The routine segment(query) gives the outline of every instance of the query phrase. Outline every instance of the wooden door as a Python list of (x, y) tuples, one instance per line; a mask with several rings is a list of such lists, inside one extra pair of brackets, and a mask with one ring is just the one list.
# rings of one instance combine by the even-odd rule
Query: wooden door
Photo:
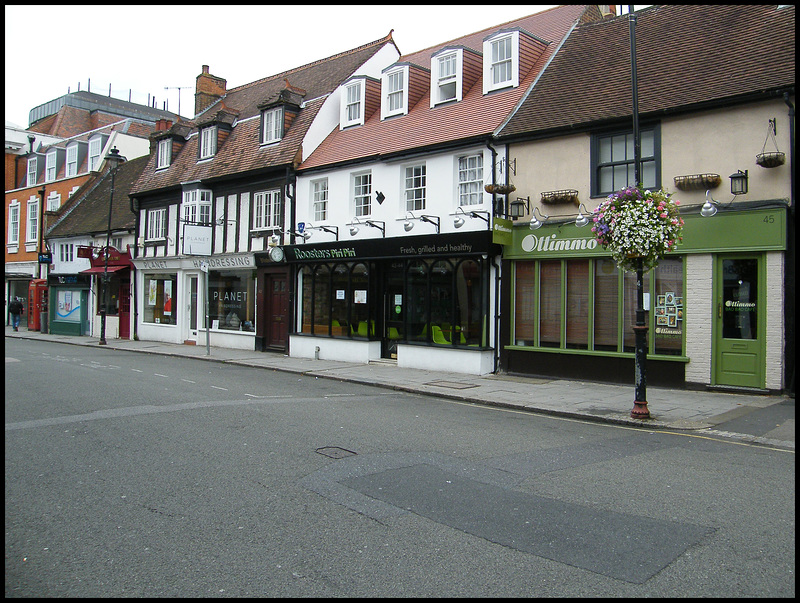
[(122, 339), (130, 339), (130, 281), (121, 281), (119, 291), (119, 311), (118, 315), (119, 321), (119, 337)]
[(266, 342), (269, 347), (277, 347), (284, 348), (288, 339), (288, 280), (286, 274), (268, 274), (266, 286), (267, 310), (266, 320), (267, 324)]

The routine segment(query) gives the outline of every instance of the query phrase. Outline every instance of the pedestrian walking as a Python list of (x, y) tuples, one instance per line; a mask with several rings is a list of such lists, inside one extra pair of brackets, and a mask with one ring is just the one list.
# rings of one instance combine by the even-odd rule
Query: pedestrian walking
[(24, 306), (19, 297), (15, 297), (15, 298), (9, 305), (9, 312), (11, 316), (13, 329), (14, 331), (18, 331), (19, 326), (22, 314), (24, 314)]

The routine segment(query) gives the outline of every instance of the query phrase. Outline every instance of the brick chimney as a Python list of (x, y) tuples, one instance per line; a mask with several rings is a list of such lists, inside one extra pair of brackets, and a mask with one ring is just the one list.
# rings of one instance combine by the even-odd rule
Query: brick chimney
[(195, 116), (201, 112), (226, 94), (226, 80), (210, 74), (208, 65), (203, 65), (201, 74), (196, 79), (195, 108)]

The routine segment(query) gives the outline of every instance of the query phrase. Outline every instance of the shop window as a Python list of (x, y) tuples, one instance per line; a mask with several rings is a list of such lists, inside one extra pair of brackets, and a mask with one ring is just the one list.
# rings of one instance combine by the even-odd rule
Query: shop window
[(566, 337), (566, 347), (574, 349), (588, 349), (589, 337), (589, 286), (590, 260), (571, 260), (566, 262), (566, 305), (565, 309)]
[(357, 264), (352, 267), (351, 277), (352, 287), (352, 300), (350, 322), (352, 334), (364, 337), (374, 337), (376, 333), (374, 319), (370, 317), (369, 304), (370, 300), (369, 289), (369, 272), (366, 265), (362, 264)]
[(600, 259), (595, 261), (594, 290), (594, 349), (600, 351), (611, 351), (616, 352), (618, 348), (619, 318), (619, 271), (614, 261), (609, 259)]
[(313, 305), (312, 312), (309, 316), (305, 317), (314, 327), (313, 333), (318, 334), (326, 334), (328, 331), (327, 326), (330, 321), (330, 302), (331, 282), (330, 278), (331, 272), (329, 265), (324, 264), (317, 267), (314, 274), (313, 291)]
[(483, 346), (488, 345), (486, 313), (483, 302), (484, 296), (484, 291), (481, 265), (475, 260), (470, 259), (459, 262), (455, 275), (455, 344), (462, 344)]
[(116, 273), (108, 272), (108, 282), (106, 286), (107, 291), (104, 291), (102, 280), (105, 274), (100, 274), (96, 275), (96, 293), (98, 301), (96, 305), (96, 314), (99, 316), (103, 304), (106, 303), (106, 316), (116, 316), (119, 312), (119, 302), (120, 278)]
[(452, 267), (449, 261), (441, 260), (432, 264), (431, 271), (431, 285), (430, 289), (431, 295), (431, 323), (449, 329), (452, 323), (453, 311), (453, 272)]
[(540, 273), (541, 285), (539, 299), (539, 345), (543, 347), (559, 347), (561, 339), (561, 260), (541, 262)]
[(210, 271), (208, 278), (209, 316), (212, 328), (223, 330), (253, 332), (255, 323), (255, 284), (256, 276), (254, 271), (232, 270), (234, 271)]
[[(300, 333), (371, 339), (386, 337), (394, 341), (418, 342), (436, 345), (455, 345), (482, 346), (487, 344), (486, 293), (485, 265), (479, 260), (449, 258), (440, 260), (413, 260), (394, 262), (388, 268), (387, 283), (389, 298), (376, 294), (378, 284), (371, 275), (376, 274), (375, 265), (362, 263), (304, 266), (298, 276), (298, 288), (302, 293)], [(386, 301), (388, 314), (383, 325), (379, 311)]]
[(407, 336), (409, 340), (428, 341), (429, 304), (428, 289), (428, 275), (427, 264), (421, 260), (409, 262), (406, 269), (407, 277), (406, 281), (407, 285)]
[(299, 332), (309, 334), (311, 333), (313, 313), (312, 311), (313, 303), (313, 283), (314, 277), (312, 269), (308, 266), (304, 266), (298, 275), (298, 281), (297, 286), (298, 290), (302, 292), (302, 305), (301, 318)]
[(177, 306), (177, 274), (152, 274), (144, 276), (144, 312), (143, 321), (147, 323), (162, 324), (176, 324), (175, 310)]
[(682, 351), (684, 316), (683, 257), (661, 259), (655, 270), (655, 302), (653, 308), (655, 315), (655, 327), (653, 333), (653, 337), (656, 354), (675, 355), (680, 355)]
[[(635, 332), (633, 328), (636, 324), (637, 295), (636, 274), (632, 272), (625, 271), (623, 281), (623, 351), (632, 353), (636, 350)], [(643, 278), (643, 292), (646, 296), (650, 291), (649, 273), (646, 273)]]
[[(579, 260), (515, 261), (514, 282), (514, 316), (511, 321), (513, 345), (523, 347), (574, 349), (602, 352), (635, 352), (635, 338), (636, 310), (638, 305), (635, 273), (620, 271), (611, 259)], [(646, 319), (651, 329), (648, 339), (649, 353), (663, 355), (683, 355), (684, 279), (682, 256), (662, 259), (656, 268), (644, 275), (643, 292), (648, 303)]]
[(348, 318), (349, 306), (348, 300), (350, 297), (350, 276), (348, 266), (344, 264), (339, 264), (333, 267), (331, 280), (332, 282), (332, 292), (331, 311), (332, 324), (340, 328), (338, 333), (334, 330), (333, 335), (349, 334), (341, 331), (341, 327), (349, 327), (349, 316)]
[(535, 334), (536, 316), (536, 262), (528, 261), (519, 261), (515, 263), (516, 284), (515, 297), (515, 334), (514, 343), (519, 346), (536, 346)]

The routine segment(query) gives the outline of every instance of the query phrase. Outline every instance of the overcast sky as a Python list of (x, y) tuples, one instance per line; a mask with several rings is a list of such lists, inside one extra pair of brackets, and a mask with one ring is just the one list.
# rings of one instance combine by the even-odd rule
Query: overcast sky
[(394, 29), (393, 38), (403, 55), (545, 9), (554, 5), (498, 5), (469, 7), (409, 5), (334, 5), (264, 6), (210, 5), (159, 6), (149, 5), (118, 6), (51, 6), (47, 5), (5, 6), (5, 119), (26, 128), (30, 109), (78, 89), (108, 95), (127, 100), (131, 89), (131, 101), (146, 105), (149, 93), (160, 109), (167, 100), (169, 111), (178, 112), (178, 90), (164, 87), (189, 87), (181, 91), (180, 112), (186, 117), (193, 117), (194, 83), (203, 65), (209, 65), (211, 74), (226, 79), (229, 89), (380, 39)]

